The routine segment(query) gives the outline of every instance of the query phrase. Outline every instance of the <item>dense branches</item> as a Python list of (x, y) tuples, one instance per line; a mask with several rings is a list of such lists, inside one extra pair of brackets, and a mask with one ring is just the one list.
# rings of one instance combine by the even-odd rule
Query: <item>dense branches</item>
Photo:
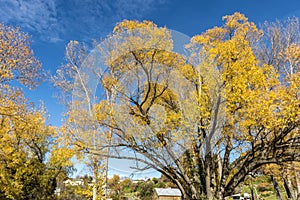
[[(290, 30), (294, 41), (284, 45), (284, 50), (280, 50), (281, 62), (266, 61), (274, 49), (269, 50), (261, 31), (241, 13), (224, 17), (225, 25), (210, 29), (200, 35), (194, 36), (186, 47), (189, 55), (181, 55), (172, 49), (177, 45), (168, 29), (158, 27), (151, 22), (123, 21), (116, 26), (113, 34), (95, 48), (91, 56), (87, 57), (81, 69), (66, 81), (75, 80), (74, 86), (84, 80), (80, 91), (86, 96), (73, 101), (74, 105), (69, 113), (84, 113), (88, 108), (89, 123), (97, 127), (98, 134), (97, 143), (85, 142), (86, 133), (81, 136), (78, 128), (73, 117), (68, 127), (73, 127), (72, 132), (76, 132), (74, 143), (86, 152), (106, 157), (135, 160), (144, 165), (137, 165), (137, 169), (153, 168), (163, 174), (179, 187), (185, 199), (222, 199), (232, 194), (239, 184), (252, 172), (256, 171), (266, 164), (299, 161), (300, 156), (299, 147), (299, 107), (300, 103), (299, 94), (299, 41), (294, 37), (296, 29)], [(94, 105), (91, 100), (94, 95), (95, 88), (88, 88), (91, 78), (100, 83), (101, 89), (100, 101)], [(121, 153), (123, 149), (133, 152), (125, 155)], [(282, 77), (283, 70), (288, 67), (288, 73)], [(107, 154), (103, 149), (110, 149)]]
[[(32, 50), (30, 48), (30, 43), (27, 35), (23, 33), (17, 28), (9, 27), (0, 24), (0, 186), (0, 199), (48, 199), (53, 198), (57, 177), (66, 175), (71, 164), (66, 162), (71, 158), (67, 156), (59, 157), (54, 153), (49, 149), (54, 147), (56, 133), (55, 128), (46, 124), (46, 114), (43, 107), (37, 108), (23, 96), (22, 87), (17, 87), (17, 82), (34, 89), (37, 86), (43, 76), (39, 61), (34, 58)], [(58, 159), (61, 162), (53, 162)]]

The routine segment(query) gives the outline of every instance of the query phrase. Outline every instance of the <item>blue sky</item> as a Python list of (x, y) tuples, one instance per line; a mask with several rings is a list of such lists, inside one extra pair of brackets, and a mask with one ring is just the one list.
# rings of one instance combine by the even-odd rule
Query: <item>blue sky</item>
[[(64, 53), (66, 44), (71, 40), (77, 40), (83, 42), (91, 43), (93, 39), (103, 39), (106, 35), (110, 33), (115, 24), (125, 19), (136, 19), (141, 20), (145, 19), (153, 21), (160, 26), (166, 26), (171, 29), (178, 31), (190, 36), (200, 33), (211, 27), (222, 24), (222, 16), (233, 13), (237, 11), (244, 13), (250, 20), (258, 24), (267, 20), (272, 22), (276, 19), (284, 19), (290, 16), (300, 16), (300, 0), (0, 0), (0, 22), (7, 25), (20, 26), (23, 31), (29, 33), (32, 37), (32, 47), (37, 58), (42, 62), (44, 69), (49, 70), (54, 73), (58, 66), (64, 63)], [(61, 118), (60, 114), (63, 109), (61, 105), (59, 105), (54, 97), (54, 90), (48, 82), (44, 82), (36, 91), (27, 91), (27, 95), (31, 100), (36, 102), (40, 99), (44, 101), (50, 115), (49, 122), (55, 125), (61, 125)]]
[[(93, 39), (99, 40), (109, 34), (116, 23), (126, 19), (136, 19), (141, 20), (145, 19), (153, 21), (160, 26), (166, 26), (171, 29), (181, 32), (189, 36), (199, 34), (209, 28), (222, 24), (222, 16), (232, 14), (237, 11), (246, 15), (249, 19), (257, 24), (269, 21), (281, 20), (291, 16), (295, 16), (300, 17), (300, 0), (0, 0), (0, 22), (7, 25), (20, 26), (23, 31), (29, 33), (32, 37), (32, 47), (37, 58), (42, 62), (44, 69), (54, 73), (58, 66), (64, 63), (64, 52), (66, 44), (71, 40), (77, 40), (82, 42), (91, 43)], [(42, 100), (45, 104), (50, 115), (49, 119), (49, 123), (57, 126), (61, 124), (61, 114), (63, 110), (63, 106), (59, 104), (54, 96), (55, 91), (49, 83), (45, 82), (35, 91), (26, 91), (27, 97), (35, 102)]]

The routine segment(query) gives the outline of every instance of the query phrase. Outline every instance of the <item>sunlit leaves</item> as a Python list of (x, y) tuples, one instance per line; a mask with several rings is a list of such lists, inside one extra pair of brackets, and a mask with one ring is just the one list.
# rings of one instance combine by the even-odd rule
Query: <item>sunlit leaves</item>
[(34, 89), (40, 82), (44, 75), (42, 71), (40, 62), (34, 57), (33, 52), (30, 48), (29, 36), (19, 30), (19, 28), (7, 27), (0, 23), (0, 186), (0, 197), (6, 199), (48, 199), (53, 197), (54, 192), (56, 185), (56, 178), (62, 174), (68, 173), (67, 170), (71, 165), (67, 162), (63, 165), (54, 162), (50, 162), (47, 158), (50, 148), (55, 142), (56, 131), (55, 128), (46, 124), (46, 114), (45, 109), (42, 105), (37, 109), (33, 103), (29, 102), (24, 96), (21, 88), (17, 87), (17, 82)]
[[(1, 112), (0, 139), (0, 183), (2, 186), (0, 190), (1, 195), (3, 193), (7, 198), (22, 199), (26, 196), (34, 198), (43, 198), (46, 196), (51, 196), (55, 188), (51, 184), (55, 182), (56, 174), (61, 172), (61, 166), (56, 165), (49, 162), (46, 165), (46, 154), (51, 144), (50, 139), (54, 134), (55, 132), (54, 128), (45, 124), (45, 119), (43, 111), (37, 111), (29, 105), (23, 104), (23, 101), (5, 100), (9, 102), (9, 107), (6, 107), (4, 111), (8, 112)], [(2, 104), (0, 108), (4, 108)]]
[(13, 80), (16, 80), (25, 85), (31, 87), (35, 87), (37, 83), (41, 80), (42, 76), (40, 67), (42, 66), (39, 61), (34, 58), (33, 52), (30, 48), (29, 36), (22, 32), (21, 32), (19, 28), (8, 27), (0, 23), (0, 84), (7, 83)]
[[(286, 162), (292, 159), (299, 159), (299, 154), (295, 156), (289, 148), (296, 149), (299, 142), (297, 130), (299, 123), (299, 46), (295, 38), (276, 53), (280, 62), (266, 62), (258, 49), (264, 45), (260, 43), (263, 36), (262, 32), (240, 12), (223, 18), (224, 25), (210, 29), (192, 38), (190, 44), (186, 45), (187, 55), (183, 55), (173, 52), (174, 43), (171, 32), (166, 27), (160, 27), (149, 21), (142, 22), (125, 20), (116, 25), (113, 33), (97, 46), (102, 64), (96, 79), (104, 91), (100, 101), (95, 104), (87, 98), (82, 101), (73, 101), (73, 105), (80, 109), (70, 109), (66, 131), (79, 137), (72, 143), (97, 153), (91, 142), (96, 143), (103, 147), (107, 145), (115, 150), (114, 157), (125, 158), (118, 153), (123, 149), (130, 149), (142, 157), (127, 157), (136, 160), (163, 173), (181, 188), (186, 198), (198, 199), (208, 195), (211, 200), (214, 192), (220, 200), (231, 194), (250, 172), (269, 162)], [(85, 84), (91, 76), (89, 74), (81, 77)], [(71, 129), (75, 122), (79, 122), (79, 129)], [(79, 52), (75, 43), (71, 42), (70, 46), (75, 45), (74, 49)], [(85, 94), (88, 98), (91, 92), (86, 90)], [(88, 106), (82, 106), (83, 102), (89, 102)], [(73, 67), (77, 74), (81, 71)], [(288, 71), (283, 75), (282, 70)]]

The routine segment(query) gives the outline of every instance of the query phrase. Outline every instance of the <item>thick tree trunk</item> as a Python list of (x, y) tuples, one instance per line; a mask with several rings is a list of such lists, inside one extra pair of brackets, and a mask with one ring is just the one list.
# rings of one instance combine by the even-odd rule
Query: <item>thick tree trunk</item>
[(213, 196), (210, 185), (211, 185), (211, 171), (209, 166), (207, 166), (206, 169), (206, 191), (207, 199), (212, 200), (213, 198)]
[(214, 171), (214, 184), (213, 184), (215, 188), (213, 190), (217, 199), (222, 200), (225, 198), (223, 196), (224, 192), (224, 188), (222, 184), (221, 185), (222, 169), (222, 163), (220, 154), (218, 153), (216, 156), (216, 160), (214, 161), (216, 166), (216, 169)]
[(282, 200), (282, 198), (279, 186), (277, 180), (276, 182), (276, 178), (272, 175), (270, 176), (276, 193), (276, 199), (278, 200)]
[(218, 196), (218, 200), (224, 200), (224, 190), (225, 188), (221, 186), (219, 189), (218, 193), (217, 191)]
[(94, 171), (93, 178), (93, 194), (92, 192), (93, 196), (93, 200), (97, 200), (97, 193), (98, 177), (98, 170), (97, 161), (94, 157), (93, 162), (93, 173)]
[(255, 192), (252, 185), (251, 186), (250, 191), (251, 189), (251, 194), (252, 200), (256, 200), (256, 197)]
[(295, 176), (296, 190), (295, 198), (298, 200), (300, 200), (300, 179), (299, 175), (300, 176), (299, 172), (295, 169), (295, 166), (293, 162), (293, 169)]
[(283, 178), (284, 182), (284, 187), (286, 191), (287, 197), (288, 199), (292, 199), (292, 194), (288, 184), (288, 180), (287, 182), (286, 178)]

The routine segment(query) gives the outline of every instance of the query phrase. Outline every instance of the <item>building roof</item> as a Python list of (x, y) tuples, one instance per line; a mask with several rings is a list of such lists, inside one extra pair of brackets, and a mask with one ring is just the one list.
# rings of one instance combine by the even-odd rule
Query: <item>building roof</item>
[(176, 196), (181, 197), (182, 195), (180, 190), (176, 188), (155, 188), (155, 192), (156, 192), (158, 196)]

